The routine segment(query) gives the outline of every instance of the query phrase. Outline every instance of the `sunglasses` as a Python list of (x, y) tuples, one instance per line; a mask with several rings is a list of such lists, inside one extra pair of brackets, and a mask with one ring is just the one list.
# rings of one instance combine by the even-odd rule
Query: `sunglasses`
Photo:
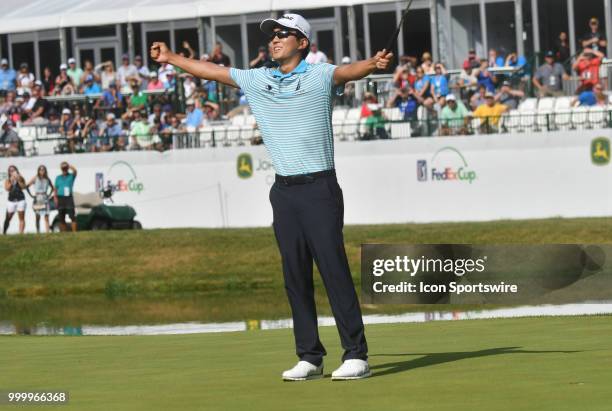
[(298, 33), (286, 30), (281, 30), (271, 34), (269, 38), (269, 42), (271, 42), (277, 37), (280, 39), (284, 39), (290, 37), (290, 36), (294, 36), (299, 39), (301, 37)]

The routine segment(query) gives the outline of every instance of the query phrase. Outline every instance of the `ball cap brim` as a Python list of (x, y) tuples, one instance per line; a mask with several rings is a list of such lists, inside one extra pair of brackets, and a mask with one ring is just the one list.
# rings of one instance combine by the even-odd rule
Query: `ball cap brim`
[(260, 26), (261, 31), (268, 35), (272, 35), (275, 27), (279, 26), (295, 30), (301, 33), (310, 41), (311, 31), (310, 24), (301, 15), (289, 13), (284, 15), (277, 19), (273, 19), (271, 18), (263, 20)]

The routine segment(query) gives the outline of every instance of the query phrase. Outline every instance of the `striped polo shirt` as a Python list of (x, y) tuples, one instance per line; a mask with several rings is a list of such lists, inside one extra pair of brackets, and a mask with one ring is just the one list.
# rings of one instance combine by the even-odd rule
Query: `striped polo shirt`
[(284, 74), (277, 69), (265, 68), (242, 70), (230, 68), (230, 76), (244, 92), (262, 134), (264, 143), (272, 160), (276, 173), (284, 176), (310, 173), (334, 168), (334, 152), (332, 122), (332, 100), (335, 89), (333, 75), (336, 66), (326, 63), (310, 64), (303, 60), (292, 72)]

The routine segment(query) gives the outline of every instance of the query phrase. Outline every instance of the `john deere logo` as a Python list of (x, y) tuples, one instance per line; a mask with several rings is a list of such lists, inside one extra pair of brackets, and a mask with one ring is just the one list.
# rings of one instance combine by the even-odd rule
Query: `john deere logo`
[(251, 155), (247, 153), (243, 153), (238, 156), (237, 161), (237, 173), (240, 178), (250, 178), (253, 174), (253, 168), (252, 159)]
[(591, 159), (594, 165), (607, 165), (610, 161), (610, 142), (608, 138), (603, 137), (599, 137), (592, 140), (591, 147)]

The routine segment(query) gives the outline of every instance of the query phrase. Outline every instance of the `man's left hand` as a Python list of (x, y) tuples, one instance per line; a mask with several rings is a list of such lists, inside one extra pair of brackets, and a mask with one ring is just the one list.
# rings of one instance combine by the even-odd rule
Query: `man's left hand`
[(385, 48), (381, 51), (377, 52), (375, 56), (373, 58), (376, 64), (376, 68), (380, 70), (386, 70), (388, 69), (393, 58), (393, 53), (391, 52), (387, 52)]

